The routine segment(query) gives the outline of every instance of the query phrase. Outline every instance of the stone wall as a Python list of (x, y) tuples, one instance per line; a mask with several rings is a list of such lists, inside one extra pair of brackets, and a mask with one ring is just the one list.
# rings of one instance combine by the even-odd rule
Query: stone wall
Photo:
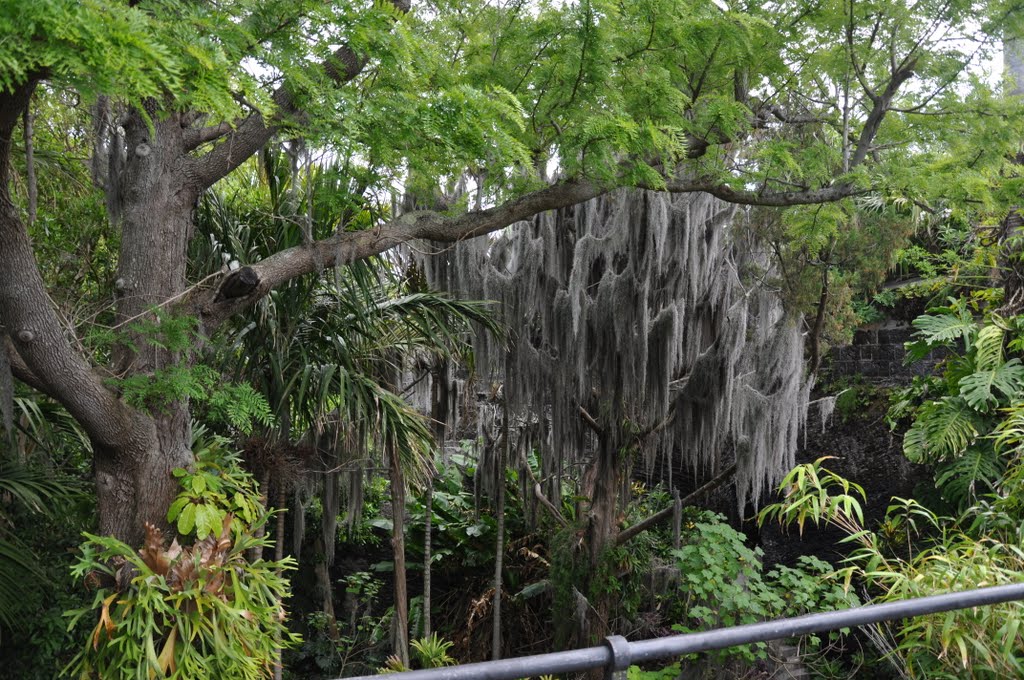
[(825, 358), (824, 364), (830, 375), (835, 376), (861, 375), (867, 378), (887, 378), (897, 381), (908, 380), (914, 376), (931, 374), (944, 355), (940, 352), (934, 352), (924, 359), (911, 365), (905, 363), (905, 344), (913, 339), (914, 329), (905, 321), (888, 321), (881, 324), (876, 324), (857, 331), (851, 345), (833, 348)]

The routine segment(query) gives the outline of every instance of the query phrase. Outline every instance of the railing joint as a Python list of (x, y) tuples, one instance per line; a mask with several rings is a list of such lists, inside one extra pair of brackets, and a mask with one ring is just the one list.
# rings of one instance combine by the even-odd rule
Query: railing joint
[(608, 648), (611, 654), (611, 658), (605, 672), (605, 680), (625, 680), (631, 659), (631, 651), (630, 644), (623, 636), (617, 635), (613, 635), (605, 638), (605, 644)]

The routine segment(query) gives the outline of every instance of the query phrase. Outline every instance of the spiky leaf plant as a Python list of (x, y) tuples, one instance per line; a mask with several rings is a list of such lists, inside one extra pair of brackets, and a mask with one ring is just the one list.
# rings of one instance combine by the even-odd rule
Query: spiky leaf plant
[(145, 543), (139, 551), (113, 538), (87, 534), (81, 557), (73, 572), (89, 584), (99, 584), (91, 607), (69, 612), (70, 627), (86, 616), (96, 618), (88, 641), (66, 670), (82, 679), (124, 680), (183, 679), (213, 677), (229, 680), (254, 680), (272, 676), (279, 646), (293, 646), (299, 639), (287, 630), (282, 602), (289, 584), (280, 572), (294, 567), (294, 560), (248, 562), (245, 551), (267, 542), (253, 534), (267, 519), (249, 477), (228, 464), (220, 469), (225, 480), (219, 488), (197, 490), (204, 473), (182, 475), (181, 479), (188, 484), (181, 497), (199, 496), (203, 503), (192, 506), (216, 509), (216, 495), (229, 486), (250, 497), (242, 503), (231, 500), (248, 514), (254, 507), (258, 512), (253, 523), (221, 511), (217, 530), (204, 532), (197, 522), (193, 528), (206, 535), (183, 547), (175, 537), (169, 546), (161, 529), (147, 524)]

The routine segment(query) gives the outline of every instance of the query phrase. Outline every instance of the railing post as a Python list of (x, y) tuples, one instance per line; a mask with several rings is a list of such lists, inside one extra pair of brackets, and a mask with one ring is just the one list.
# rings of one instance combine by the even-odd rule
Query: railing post
[(631, 657), (630, 643), (624, 637), (617, 635), (605, 637), (605, 643), (611, 653), (611, 658), (605, 670), (605, 680), (626, 680)]

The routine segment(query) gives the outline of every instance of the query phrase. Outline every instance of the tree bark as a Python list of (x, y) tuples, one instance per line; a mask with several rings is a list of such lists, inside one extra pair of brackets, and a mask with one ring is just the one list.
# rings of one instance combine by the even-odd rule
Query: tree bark
[(587, 595), (591, 602), (595, 615), (590, 627), (590, 641), (579, 641), (585, 644), (602, 639), (608, 634), (611, 605), (609, 597), (591, 587), (608, 549), (614, 547), (618, 529), (617, 517), (618, 493), (623, 472), (619, 452), (606, 433), (601, 438), (594, 460), (584, 473), (583, 494), (590, 499), (586, 514), (587, 527), (586, 532), (589, 568)]
[[(176, 364), (193, 360), (192, 356), (154, 346), (132, 323), (135, 319), (150, 318), (147, 313), (153, 308), (165, 307), (186, 288), (187, 247), (193, 231), (193, 213), (201, 188), (185, 176), (181, 166), (185, 151), (181, 114), (173, 114), (148, 124), (141, 112), (134, 109), (123, 118), (125, 164), (119, 176), (108, 177), (108, 186), (116, 185), (117, 213), (120, 217), (121, 243), (118, 272), (117, 324), (130, 342), (117, 346), (113, 358), (115, 375), (153, 375)], [(155, 441), (143, 451), (132, 452), (133, 466), (128, 463), (126, 453), (116, 448), (97, 458), (97, 484), (102, 531), (134, 542), (141, 533), (144, 521), (164, 526), (166, 510), (179, 489), (171, 470), (192, 465), (190, 411), (187, 399), (151, 407)], [(100, 470), (106, 483), (101, 484)]]
[(820, 348), (829, 297), (829, 268), (827, 263), (822, 262), (820, 294), (814, 322), (810, 332), (809, 343), (809, 362), (808, 371), (809, 375), (815, 375), (820, 367), (821, 357), (821, 352)]
[(27, 215), (29, 228), (33, 225), (37, 216), (38, 188), (36, 175), (33, 136), (33, 124), (34, 116), (29, 102), (23, 114), (23, 132), (25, 151), (26, 179), (27, 187)]
[(502, 633), (503, 560), (505, 549), (505, 471), (510, 455), (509, 419), (508, 400), (506, 395), (503, 400), (502, 444), (495, 473), (496, 477), (496, 514), (497, 530), (494, 579), (492, 650), (492, 660), (501, 659)]
[(392, 543), (394, 567), (394, 591), (393, 652), (407, 668), (409, 664), (408, 611), (408, 603), (404, 541), (405, 485), (404, 475), (397, 452), (391, 444), (388, 449), (390, 476), (390, 492), (392, 505), (393, 523)]

